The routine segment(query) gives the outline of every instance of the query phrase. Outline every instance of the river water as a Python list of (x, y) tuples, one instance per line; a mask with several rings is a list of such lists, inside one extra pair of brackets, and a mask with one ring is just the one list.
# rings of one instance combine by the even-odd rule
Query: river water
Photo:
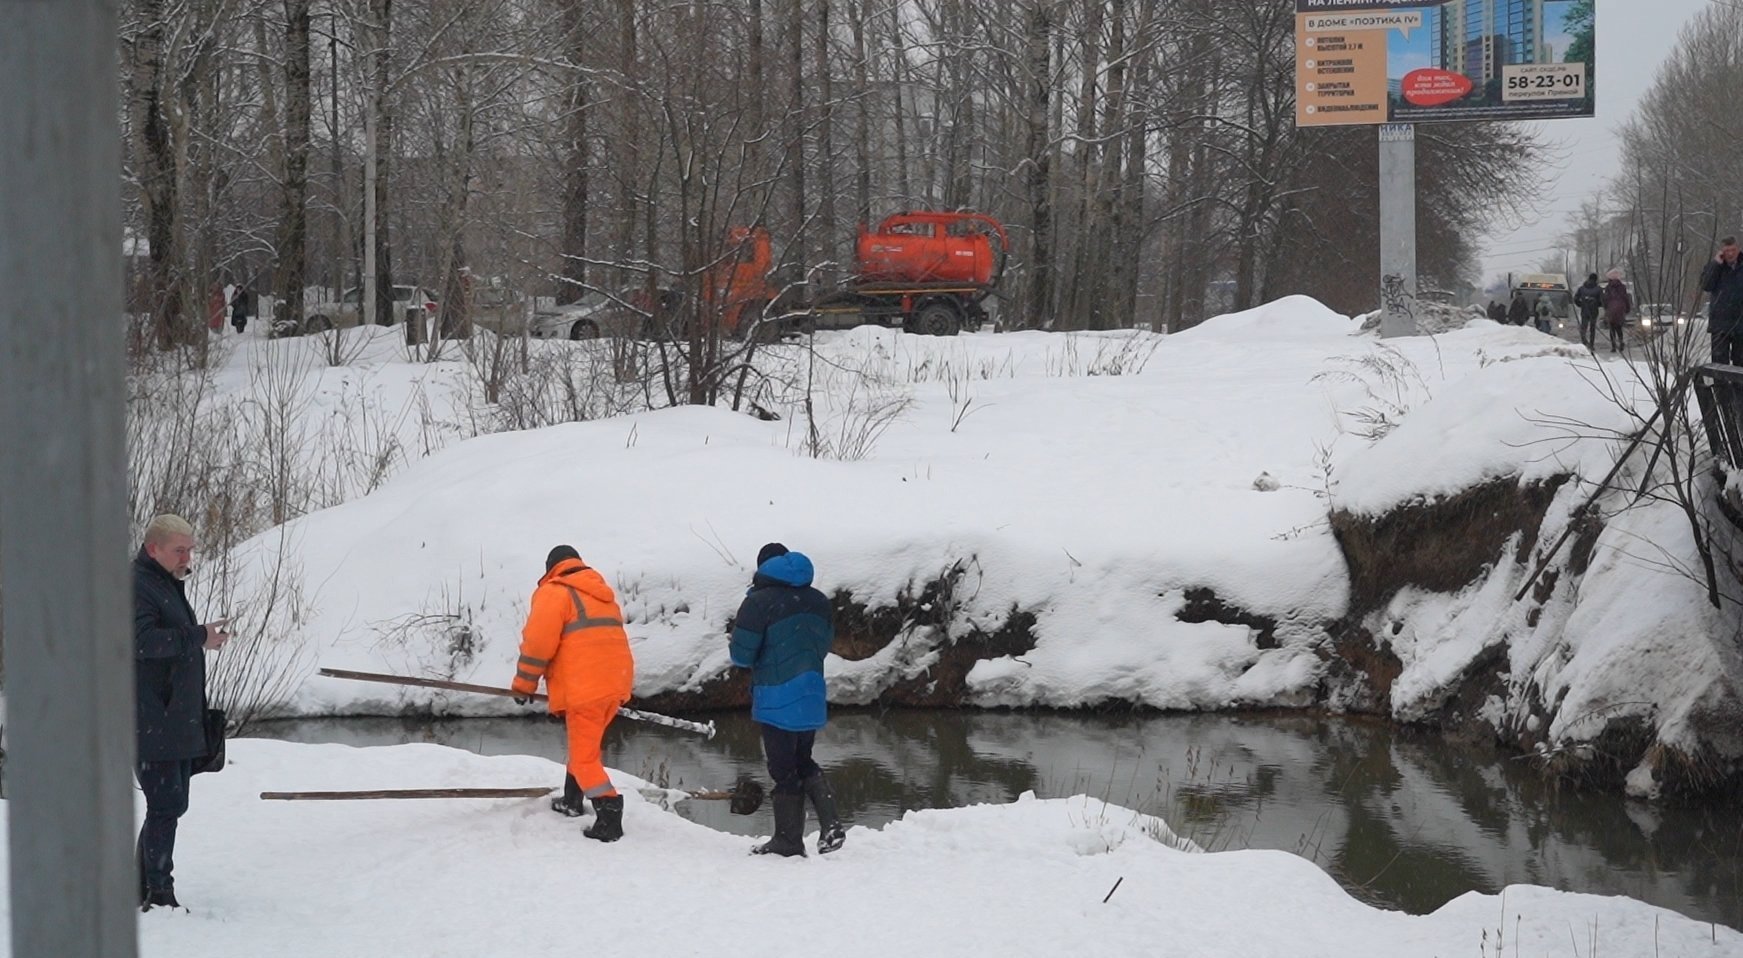
[[(915, 809), (1008, 802), (1031, 789), (1043, 798), (1088, 794), (1159, 816), (1207, 849), (1278, 848), (1313, 859), (1362, 900), (1415, 913), (1431, 911), (1460, 894), (1524, 882), (1580, 892), (1627, 895), (1698, 918), (1743, 929), (1743, 810), (1733, 806), (1659, 807), (1612, 795), (1557, 789), (1526, 759), (1380, 723), (1294, 714), (1131, 716), (965, 711), (843, 712), (819, 736), (815, 757), (827, 771), (846, 819), (873, 828)], [(741, 714), (716, 715), (716, 738), (619, 719), (606, 736), (606, 764), (659, 783), (689, 789), (727, 788), (744, 773), (766, 781), (756, 726)], [(562, 727), (549, 718), (448, 720), (352, 718), (257, 725), (249, 734), (297, 741), (373, 745), (432, 741), (485, 754), (533, 754), (563, 761)], [(679, 803), (677, 811), (704, 825), (744, 835), (767, 835), (772, 825), (768, 806), (751, 817), (731, 816), (722, 801)]]

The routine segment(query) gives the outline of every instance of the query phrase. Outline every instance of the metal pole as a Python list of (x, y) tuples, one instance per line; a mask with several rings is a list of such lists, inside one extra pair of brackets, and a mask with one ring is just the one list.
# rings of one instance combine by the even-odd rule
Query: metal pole
[(1381, 304), (1382, 314), (1380, 332), (1382, 337), (1413, 335), (1418, 331), (1415, 314), (1417, 292), (1415, 154), (1414, 126), (1410, 124), (1386, 124), (1379, 127), (1379, 167)]
[(20, 958), (132, 958), (136, 953), (137, 890), (130, 769), (134, 755), (134, 700), (125, 495), (121, 179), (115, 0), (5, 3), (0, 48), (0, 284), (7, 300), (0, 331), (0, 564), (5, 578), (4, 631), (7, 644), (9, 839), (11, 953)]

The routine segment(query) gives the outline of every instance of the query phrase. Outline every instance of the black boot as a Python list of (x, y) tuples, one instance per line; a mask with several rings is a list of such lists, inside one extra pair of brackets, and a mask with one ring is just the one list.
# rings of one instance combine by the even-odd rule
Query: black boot
[(158, 887), (146, 890), (141, 906), (142, 913), (149, 911), (154, 907), (166, 907), (172, 909), (181, 907), (174, 894), (173, 886)]
[(828, 854), (841, 848), (845, 841), (845, 831), (838, 817), (834, 796), (822, 771), (818, 770), (804, 780), (803, 785), (820, 825), (818, 844), (819, 854)]
[(572, 775), (566, 775), (562, 794), (550, 802), (552, 810), (567, 817), (582, 817), (586, 811), (586, 801), (580, 787)]
[(805, 817), (805, 794), (787, 794), (778, 792), (772, 797), (775, 822), (774, 834), (769, 841), (753, 848), (752, 854), (773, 854), (788, 857), (806, 857), (802, 839)]
[(621, 795), (592, 798), (592, 802), (595, 813), (595, 823), (582, 831), (585, 837), (604, 842), (613, 842), (623, 837), (622, 816), (624, 802)]

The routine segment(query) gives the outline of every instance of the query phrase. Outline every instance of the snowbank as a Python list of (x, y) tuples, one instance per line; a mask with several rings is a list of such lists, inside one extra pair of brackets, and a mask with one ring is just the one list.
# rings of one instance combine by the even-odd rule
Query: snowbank
[(273, 803), (255, 798), (260, 791), (455, 786), (539, 786), (560, 780), (559, 765), (528, 757), (485, 758), (432, 745), (366, 749), (237, 740), (225, 772), (199, 778), (177, 844), (177, 891), (190, 911), (141, 915), (142, 954), (194, 958), (350, 955), (702, 954), (747, 950), (779, 955), (999, 954), (1014, 955), (1289, 954), (1352, 958), (1469, 953), (1503, 935), (1509, 953), (1562, 953), (1571, 935), (1613, 954), (1716, 955), (1743, 951), (1743, 936), (1629, 899), (1570, 894), (1533, 886), (1510, 886), (1498, 896), (1464, 895), (1431, 915), (1414, 917), (1361, 905), (1313, 864), (1284, 852), (1183, 853), (1165, 823), (1085, 796), (912, 813), (878, 831), (853, 827), (843, 850), (826, 857), (773, 861), (747, 855), (749, 841), (707, 829), (640, 799), (633, 777), (612, 773), (627, 799), (624, 841), (605, 846), (582, 838), (580, 824), (549, 812), (546, 799)]
[[(763, 351), (755, 397), (777, 422), (710, 408), (667, 409), (463, 439), (498, 427), (505, 404), (481, 407), (476, 363), (408, 364), (399, 345), (371, 331), (350, 367), (318, 370), (313, 407), (331, 418), (417, 406), (421, 425), (380, 416), (402, 456), (345, 501), (256, 538), (239, 555), (255, 574), (235, 592), (261, 594), (280, 554), (292, 559), (306, 604), (288, 638), (304, 647), (300, 664), (410, 672), (502, 685), (509, 677), (528, 596), (550, 546), (570, 542), (616, 586), (630, 620), (641, 696), (667, 695), (706, 705), (729, 673), (723, 638), (760, 543), (779, 539), (816, 560), (819, 586), (861, 607), (882, 631), (827, 664), (837, 702), (869, 703), (900, 689), (969, 704), (1075, 706), (1118, 701), (1179, 710), (1347, 702), (1339, 629), (1354, 615), (1400, 674), (1382, 690), (1381, 707), (1400, 718), (1477, 717), (1503, 737), (1527, 726), (1590, 741), (1619, 701), (1669, 702), (1652, 715), (1668, 740), (1691, 732), (1682, 718), (1723, 705), (1733, 681), (1631, 665), (1661, 641), (1709, 642), (1713, 624), (1683, 607), (1687, 593), (1639, 572), (1637, 533), (1666, 531), (1661, 520), (1604, 531), (1585, 576), (1560, 575), (1546, 600), (1510, 601), (1524, 574), (1516, 553), (1555, 536), (1617, 451), (1603, 432), (1627, 426), (1628, 369), (1527, 329), (1478, 321), (1443, 335), (1379, 341), (1317, 303), (1296, 296), (1167, 337), (1142, 332), (981, 334), (942, 339), (871, 328), (816, 336), (814, 354), (790, 344)], [(1414, 592), (1394, 582), (1374, 607), (1353, 608), (1351, 574), (1327, 513), (1373, 521), (1486, 486), (1554, 492), (1458, 581)], [(290, 706), (302, 715), (394, 713), (410, 707), (484, 715), (507, 704), (311, 678)], [(316, 348), (304, 342), (249, 344), (219, 380), (238, 390), (283, 351)], [(538, 343), (534, 360), (597, 370), (611, 343)], [(1572, 614), (1580, 596), (1613, 596), (1641, 612), (1624, 617)], [(1721, 653), (1687, 646), (1666, 661), (1729, 666)], [(1508, 650), (1503, 678), (1472, 680), (1499, 646)], [(1481, 686), (1494, 701), (1457, 701)]]

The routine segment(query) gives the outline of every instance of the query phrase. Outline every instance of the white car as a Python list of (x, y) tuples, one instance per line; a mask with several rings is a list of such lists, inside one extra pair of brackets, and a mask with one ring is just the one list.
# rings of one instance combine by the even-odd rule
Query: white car
[[(584, 340), (602, 337), (646, 338), (656, 326), (643, 305), (650, 299), (644, 290), (625, 291), (622, 296), (612, 297), (601, 291), (590, 291), (576, 302), (535, 314), (529, 332), (534, 338)], [(682, 299), (676, 290), (662, 289), (659, 294), (660, 310), (670, 316)]]
[[(300, 335), (333, 329), (354, 327), (362, 323), (362, 290), (354, 287), (345, 291), (337, 302), (305, 303), (304, 317), (300, 325), (289, 329), (284, 323), (276, 323), (273, 331), (276, 336)], [(397, 324), (406, 320), (414, 310), (421, 310), (426, 317), (434, 316), (438, 309), (437, 301), (427, 291), (416, 285), (394, 285), (393, 290), (393, 309), (391, 317), (378, 317), (378, 323), (385, 318), (387, 324)]]

